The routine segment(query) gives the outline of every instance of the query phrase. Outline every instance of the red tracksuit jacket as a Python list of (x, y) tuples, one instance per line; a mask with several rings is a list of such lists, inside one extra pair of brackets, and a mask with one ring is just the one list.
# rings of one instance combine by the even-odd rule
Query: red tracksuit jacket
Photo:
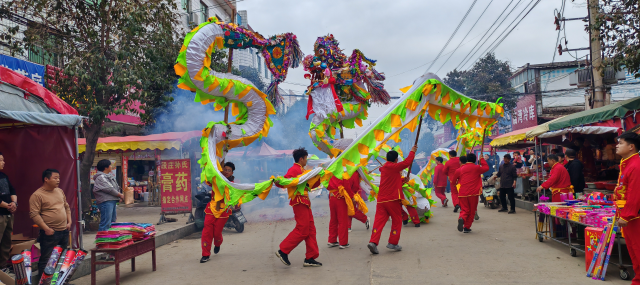
[(446, 187), (447, 185), (447, 176), (445, 172), (444, 173), (445, 165), (441, 164), (440, 164), (435, 167), (434, 172), (433, 181), (434, 187)]
[[(310, 207), (310, 201), (307, 193), (310, 188), (308, 184), (305, 190), (305, 195), (297, 195), (291, 199), (290, 204), (292, 206), (293, 206), (300, 203), (304, 204)], [(291, 178), (299, 176), (304, 173), (304, 169), (300, 164), (296, 163), (294, 163), (294, 165), (289, 169), (284, 177), (285, 178)], [(320, 180), (318, 180), (315, 184), (310, 187), (314, 188), (319, 186), (320, 182)]]
[(489, 170), (489, 166), (483, 158), (480, 158), (480, 166), (472, 163), (467, 163), (461, 167), (454, 173), (452, 187), (459, 183), (461, 186), (459, 190), (458, 197), (462, 197), (477, 196), (481, 194), (482, 190), (482, 179), (480, 175), (484, 173)]
[(626, 203), (624, 207), (620, 212), (620, 218), (626, 221), (634, 220), (640, 218), (640, 157), (637, 153), (630, 157), (621, 161), (620, 166), (620, 174), (617, 187), (615, 192), (616, 194), (616, 199), (622, 200), (626, 200)]
[[(443, 171), (445, 175), (449, 178), (450, 181), (453, 182), (453, 177), (455, 173), (455, 171), (461, 167), (460, 161), (458, 157), (455, 157), (451, 158), (445, 163)], [(453, 188), (456, 184), (452, 183), (451, 183)]]
[(541, 186), (546, 189), (551, 188), (567, 188), (571, 186), (571, 182), (569, 174), (565, 167), (560, 163), (556, 163), (552, 168), (550, 172), (550, 176), (548, 180), (544, 182)]
[(402, 184), (403, 184), (401, 171), (411, 165), (414, 158), (414, 152), (411, 152), (404, 161), (397, 163), (387, 161), (380, 169), (381, 177), (379, 192), (377, 198), (378, 203), (393, 201), (403, 199)]

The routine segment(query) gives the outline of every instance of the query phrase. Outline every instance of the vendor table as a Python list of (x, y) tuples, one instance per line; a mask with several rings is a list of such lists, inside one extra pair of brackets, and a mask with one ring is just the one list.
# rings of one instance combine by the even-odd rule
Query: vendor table
[[(572, 242), (571, 233), (570, 229), (572, 225), (578, 225), (586, 227), (592, 227), (592, 225), (581, 223), (573, 220), (545, 214), (541, 214), (537, 211), (534, 211), (535, 224), (536, 228), (536, 232), (539, 242), (543, 242), (544, 238), (547, 238), (569, 247), (571, 257), (577, 257), (577, 250), (585, 254), (585, 245), (583, 244)], [(553, 226), (551, 226), (549, 231), (544, 230), (540, 231), (538, 229), (538, 223), (540, 215), (544, 215), (547, 218), (554, 218), (560, 220), (565, 221), (567, 231), (566, 232), (566, 237), (555, 237)], [(628, 280), (630, 276), (626, 267), (633, 267), (629, 264), (625, 265), (622, 260), (622, 254), (620, 238), (621, 234), (616, 232), (615, 243), (617, 244), (618, 252), (618, 263), (613, 262), (613, 258), (608, 262), (610, 264), (618, 266), (620, 271), (620, 278), (624, 280)]]
[[(96, 285), (96, 265), (103, 264), (115, 264), (116, 281), (116, 285), (120, 285), (120, 263), (125, 261), (131, 259), (131, 269), (133, 273), (135, 270), (135, 257), (151, 251), (152, 253), (152, 270), (156, 272), (156, 255), (155, 237), (136, 242), (134, 244), (118, 249), (101, 249), (95, 248), (91, 250), (91, 284)], [(96, 253), (107, 253), (113, 255), (116, 259), (113, 261), (100, 261), (96, 260)]]

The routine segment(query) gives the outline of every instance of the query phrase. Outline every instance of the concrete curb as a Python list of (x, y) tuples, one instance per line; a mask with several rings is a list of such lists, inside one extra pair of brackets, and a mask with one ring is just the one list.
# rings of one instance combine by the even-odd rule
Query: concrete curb
[[(156, 236), (156, 248), (191, 235), (197, 231), (194, 223), (190, 223), (176, 229), (160, 234)], [(91, 274), (91, 257), (90, 252), (82, 263), (78, 268), (71, 280), (74, 280)], [(109, 267), (114, 265), (96, 265), (96, 271)], [(107, 254), (102, 254), (96, 256), (98, 258)]]

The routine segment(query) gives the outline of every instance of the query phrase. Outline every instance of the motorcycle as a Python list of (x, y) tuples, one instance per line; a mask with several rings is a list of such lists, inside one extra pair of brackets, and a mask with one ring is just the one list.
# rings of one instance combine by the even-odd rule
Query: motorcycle
[[(195, 218), (195, 225), (196, 229), (201, 230), (204, 226), (205, 210), (211, 200), (211, 188), (204, 184), (201, 184), (196, 187), (198, 191), (195, 197), (197, 201), (196, 205)], [(244, 225), (247, 221), (242, 212), (240, 205), (235, 207), (231, 208), (232, 213), (230, 214), (228, 219), (224, 227), (227, 229), (233, 230), (235, 229), (238, 233), (242, 233), (244, 230)]]
[(498, 194), (496, 188), (496, 174), (483, 181), (483, 188), (481, 198), (481, 202), (487, 207), (494, 209), (501, 207), (501, 202)]

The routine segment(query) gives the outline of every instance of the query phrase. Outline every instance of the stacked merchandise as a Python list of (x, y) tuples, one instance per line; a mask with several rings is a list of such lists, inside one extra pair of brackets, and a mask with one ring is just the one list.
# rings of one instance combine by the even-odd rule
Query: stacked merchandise
[(541, 203), (536, 205), (539, 212), (548, 215), (570, 220), (595, 227), (602, 228), (609, 224), (609, 219), (615, 216), (616, 209), (609, 198), (599, 193), (595, 192), (583, 199), (575, 200), (570, 197), (571, 193), (568, 194), (562, 202), (548, 203)]
[(134, 242), (146, 239), (150, 237), (155, 236), (155, 226), (151, 224), (145, 223), (112, 223), (111, 227), (108, 232), (114, 231), (123, 232), (132, 236)]
[(102, 249), (116, 249), (125, 247), (134, 243), (132, 236), (129, 232), (126, 231), (110, 230), (108, 231), (100, 231), (97, 233), (95, 243), (96, 241), (97, 248)]

